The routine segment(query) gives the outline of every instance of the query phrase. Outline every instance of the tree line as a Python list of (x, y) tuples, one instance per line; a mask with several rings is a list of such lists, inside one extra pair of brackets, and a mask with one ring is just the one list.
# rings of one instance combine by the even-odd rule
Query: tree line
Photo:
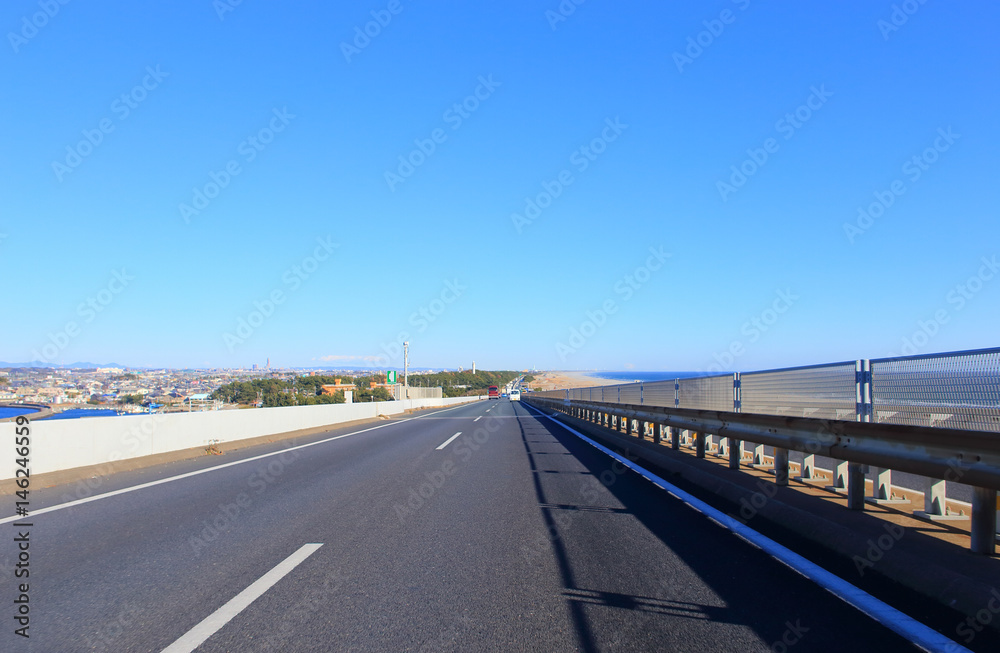
[[(353, 384), (357, 387), (352, 396), (354, 402), (391, 401), (392, 397), (388, 389), (383, 387), (370, 388), (372, 382), (383, 384), (387, 381), (384, 373), (365, 376), (299, 376), (288, 379), (274, 378), (256, 379), (249, 381), (235, 381), (222, 386), (211, 393), (210, 397), (227, 403), (250, 405), (257, 402), (259, 393), (265, 407), (342, 403), (346, 401), (342, 390), (332, 395), (321, 395), (323, 385), (333, 385), (339, 378), (342, 384)], [(490, 385), (502, 386), (516, 379), (521, 373), (513, 371), (465, 371), (410, 375), (408, 384), (412, 387), (442, 387), (444, 396), (449, 397), (483, 394)], [(526, 376), (526, 381), (532, 380), (531, 376)]]

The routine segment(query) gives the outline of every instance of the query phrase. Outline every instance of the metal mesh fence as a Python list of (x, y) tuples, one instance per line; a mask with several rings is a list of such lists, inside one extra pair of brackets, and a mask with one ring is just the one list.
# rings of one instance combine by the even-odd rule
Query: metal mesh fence
[(741, 374), (741, 412), (848, 420), (855, 419), (857, 402), (856, 379), (856, 364), (852, 361), (841, 363), (747, 373)]
[(724, 411), (734, 411), (734, 397), (733, 374), (725, 375), (706, 377), (684, 378), (678, 380), (679, 386), (679, 408)]
[(647, 405), (658, 406), (673, 407), (675, 398), (675, 380), (643, 383), (643, 404)]
[(635, 404), (637, 405), (641, 403), (641, 383), (632, 383), (630, 384), (623, 384), (618, 386), (619, 389), (620, 403), (625, 404)]
[[(1000, 348), (870, 360), (872, 417), (875, 422), (1000, 432)], [(855, 361), (744, 373), (740, 377), (741, 412), (845, 420), (855, 420), (861, 398)], [(655, 406), (674, 407), (676, 385), (680, 408), (726, 411), (734, 411), (733, 374), (715, 376), (540, 392), (535, 396), (559, 399), (569, 398), (608, 403), (640, 404)]]
[(955, 353), (881, 359), (871, 360), (872, 374), (873, 420), (877, 422), (1000, 432), (1000, 348)]

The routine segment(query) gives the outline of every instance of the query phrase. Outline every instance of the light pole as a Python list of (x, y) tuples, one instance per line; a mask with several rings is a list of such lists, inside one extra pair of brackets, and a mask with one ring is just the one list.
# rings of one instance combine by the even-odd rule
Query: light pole
[(408, 350), (409, 342), (405, 340), (403, 344), (404, 348), (404, 397), (408, 399)]

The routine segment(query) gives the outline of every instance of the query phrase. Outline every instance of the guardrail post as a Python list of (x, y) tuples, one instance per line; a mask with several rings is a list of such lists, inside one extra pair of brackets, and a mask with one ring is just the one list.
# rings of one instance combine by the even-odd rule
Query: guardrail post
[(701, 431), (694, 433), (695, 443), (696, 458), (705, 458), (706, 440), (706, 434)]
[(730, 446), (729, 451), (729, 461), (728, 468), (739, 470), (742, 456), (742, 441), (733, 441)]
[(857, 463), (848, 463), (847, 486), (847, 508), (854, 510), (864, 510), (866, 487), (865, 483), (867, 466)]
[(670, 432), (671, 438), (671, 448), (674, 450), (679, 450), (680, 444), (680, 429), (677, 427), (668, 427)]
[(662, 440), (662, 425), (657, 422), (653, 422), (653, 440), (655, 444), (661, 444)]
[(643, 420), (639, 420), (639, 431), (638, 436), (640, 440), (645, 440), (647, 428), (647, 422)]
[(997, 526), (997, 491), (992, 489), (973, 487), (971, 534), (970, 550), (974, 553), (988, 555), (993, 555), (995, 551), (995, 546)]
[(789, 453), (787, 448), (775, 448), (774, 453), (774, 466), (775, 484), (781, 486), (788, 486)]

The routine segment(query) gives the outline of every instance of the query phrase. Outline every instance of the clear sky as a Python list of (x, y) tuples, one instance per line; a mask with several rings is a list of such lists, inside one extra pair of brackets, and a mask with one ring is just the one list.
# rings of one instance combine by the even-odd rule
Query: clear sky
[(490, 2), (284, 2), (188, 0), (166, 3), (11, 0), (0, 6), (0, 110), (4, 126), (0, 151), (0, 278), (4, 292), (0, 361), (116, 362), (131, 366), (287, 366), (402, 366), (397, 343), (408, 337), (413, 366), (547, 369), (743, 370), (999, 345), (1000, 291), (997, 161), (1000, 54), (995, 42), (1000, 6), (991, 2), (848, 1), (822, 4), (750, 0), (670, 3), (551, 0)]

